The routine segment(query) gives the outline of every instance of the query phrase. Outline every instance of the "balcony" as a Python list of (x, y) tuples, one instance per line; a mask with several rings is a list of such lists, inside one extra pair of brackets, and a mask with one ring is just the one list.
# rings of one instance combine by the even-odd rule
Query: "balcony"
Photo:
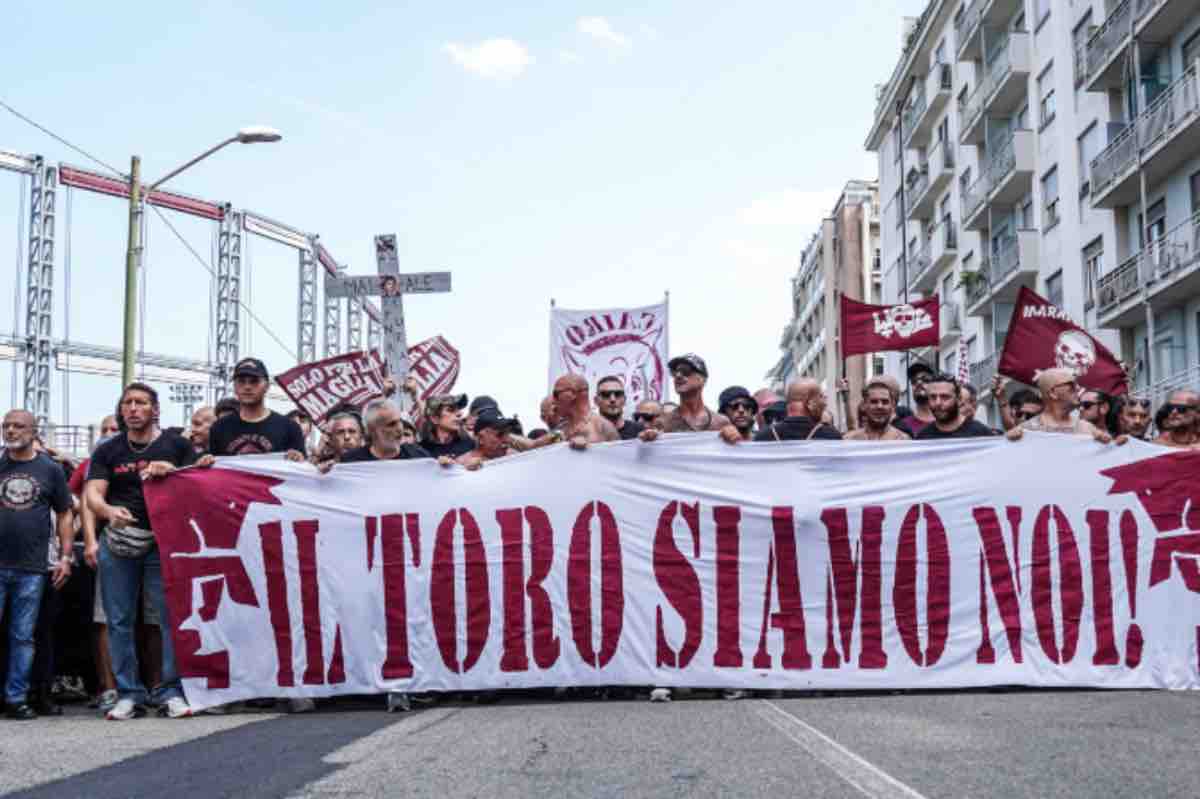
[(1086, 52), (1087, 90), (1097, 92), (1123, 87), (1124, 58), (1130, 41), (1131, 21), (1136, 35), (1145, 42), (1166, 42), (1177, 32), (1183, 29), (1188, 19), (1196, 13), (1195, 0), (1124, 0), (1105, 20), (1089, 39)]
[(1200, 62), (1196, 62), (1164, 91), (1091, 162), (1091, 197), (1093, 208), (1114, 208), (1138, 203), (1140, 196), (1140, 183), (1138, 173), (1139, 148), (1148, 186), (1158, 184), (1184, 163), (1200, 153)]
[(903, 121), (904, 141), (906, 146), (915, 146), (909, 143), (916, 140), (916, 146), (920, 146), (927, 141), (941, 113), (949, 102), (953, 88), (953, 71), (951, 65), (935, 62), (927, 74), (924, 85), (918, 88), (917, 98), (911, 106), (905, 109)]
[(909, 220), (933, 218), (938, 198), (954, 179), (955, 159), (955, 149), (952, 143), (944, 141), (938, 143), (931, 151), (926, 162), (920, 170), (921, 176), (910, 189), (907, 212)]
[(1036, 169), (1034, 133), (1027, 130), (1016, 130), (1012, 137), (1001, 145), (978, 179), (963, 193), (963, 227), (969, 230), (986, 230), (989, 226), (987, 210), (989, 205), (1008, 206), (1014, 205), (1023, 197), (1031, 192)]
[(970, 364), (969, 371), (971, 384), (981, 391), (989, 389), (997, 370), (999, 358), (999, 353), (993, 353), (976, 362)]
[(957, 44), (957, 55), (959, 61), (969, 61), (980, 60), (982, 56), (982, 46), (979, 35), (979, 29), (983, 19), (983, 10), (990, 0), (974, 0), (955, 21), (955, 40)]
[(940, 331), (939, 346), (944, 347), (951, 345), (957, 341), (961, 335), (962, 329), (962, 316), (960, 306), (954, 302), (944, 302), (941, 306)]
[(1018, 110), (1028, 97), (1028, 80), (1031, 73), (1030, 35), (1023, 31), (1015, 31), (1008, 34), (1003, 41), (997, 43), (998, 52), (988, 68), (987, 83), (987, 96), (984, 102), (984, 113), (996, 117), (1005, 117)]
[(1112, 272), (1101, 277), (1097, 284), (1097, 319), (1102, 326), (1116, 328), (1133, 326), (1145, 319), (1144, 300), (1156, 309), (1167, 308), (1185, 301), (1200, 292), (1200, 211), (1170, 230), (1162, 237), (1127, 260)]
[(989, 315), (986, 305), (990, 302), (1014, 302), (1021, 286), (1035, 288), (1038, 271), (1038, 253), (1041, 234), (1035, 230), (1023, 230), (997, 245), (993, 254), (982, 263), (977, 277), (967, 285), (966, 296), (967, 311), (969, 315)]
[(915, 213), (916, 209), (915, 198), (926, 196), (929, 192), (930, 181), (929, 166), (927, 162), (910, 168), (905, 181), (906, 195), (906, 212), (908, 220), (923, 218)]
[(931, 231), (930, 236), (924, 242), (919, 260), (914, 260), (910, 265), (908, 275), (910, 292), (918, 292), (927, 296), (934, 292), (939, 275), (945, 267), (953, 263), (957, 255), (957, 231), (952, 219), (946, 219)]

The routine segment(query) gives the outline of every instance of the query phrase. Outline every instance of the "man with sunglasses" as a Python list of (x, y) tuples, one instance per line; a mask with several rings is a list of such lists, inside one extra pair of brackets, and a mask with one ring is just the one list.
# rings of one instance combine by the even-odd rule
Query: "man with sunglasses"
[(746, 388), (739, 386), (731, 386), (723, 391), (719, 396), (718, 411), (727, 417), (742, 439), (746, 441), (752, 440), (754, 434), (755, 420), (759, 410), (758, 404)]
[(1086, 420), (1098, 428), (1111, 432), (1108, 422), (1112, 405), (1112, 398), (1104, 392), (1086, 388), (1080, 395), (1078, 405), (1080, 418)]
[(595, 404), (600, 415), (611, 423), (616, 429), (621, 440), (629, 440), (637, 437), (644, 427), (635, 420), (624, 419), (624, 412), (626, 397), (623, 381), (619, 377), (610, 375), (600, 379), (596, 386)]
[[(1036, 379), (1043, 403), (1043, 413), (1016, 426), (1006, 434), (1010, 441), (1020, 441), (1025, 431), (1089, 435), (1099, 442), (1107, 444), (1113, 440), (1107, 431), (1099, 429), (1084, 419), (1073, 419), (1071, 415), (1076, 403), (1077, 386), (1073, 371), (1055, 368), (1041, 371)], [(1122, 436), (1117, 439), (1117, 444), (1123, 444), (1127, 439)]]
[(588, 382), (583, 376), (567, 374), (560, 377), (555, 381), (553, 393), (560, 422), (556, 432), (569, 443), (573, 449), (586, 449), (589, 444), (620, 440), (620, 436), (615, 426), (601, 415), (592, 413), (588, 398)]
[(1139, 398), (1125, 397), (1116, 399), (1117, 409), (1118, 432), (1140, 440), (1146, 440), (1151, 421), (1150, 411), (1151, 403), (1148, 398)]
[(1175, 448), (1192, 448), (1200, 444), (1200, 438), (1196, 431), (1200, 395), (1190, 390), (1178, 390), (1170, 393), (1165, 404), (1159, 409), (1163, 416), (1163, 421), (1160, 427), (1160, 434), (1154, 443)]
[(643, 429), (651, 428), (661, 431), (662, 419), (664, 414), (662, 405), (654, 400), (644, 400), (636, 406), (636, 410), (633, 417), (635, 422), (642, 425)]
[(927, 364), (917, 360), (908, 369), (908, 378), (914, 406), (910, 414), (900, 419), (895, 423), (898, 428), (915, 439), (923, 429), (934, 423), (934, 416), (930, 408), (928, 394), (926, 386), (928, 382), (935, 374), (933, 369)]
[(668, 366), (680, 401), (677, 408), (667, 412), (663, 422), (664, 432), (688, 432), (720, 431), (729, 425), (729, 420), (723, 415), (708, 408), (703, 402), (703, 391), (709, 376), (705, 361), (693, 352), (670, 359)]

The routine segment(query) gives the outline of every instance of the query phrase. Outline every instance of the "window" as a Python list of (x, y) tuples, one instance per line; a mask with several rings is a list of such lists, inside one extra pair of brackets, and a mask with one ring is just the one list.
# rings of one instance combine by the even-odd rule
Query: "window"
[(1165, 219), (1166, 215), (1165, 200), (1160, 200), (1149, 208), (1148, 215), (1148, 222), (1143, 223), (1141, 214), (1138, 215), (1139, 223), (1139, 245), (1146, 248), (1147, 242), (1153, 243), (1165, 237)]
[(1200, 171), (1190, 176), (1191, 200), (1191, 206), (1193, 213), (1200, 212)]
[(881, 356), (872, 356), (872, 376), (878, 376), (884, 374), (884, 358)]
[(1059, 194), (1058, 185), (1057, 167), (1053, 167), (1042, 177), (1042, 199), (1044, 212), (1043, 221), (1043, 230), (1047, 231), (1057, 225), (1060, 219), (1058, 209)]
[(1184, 42), (1182, 47), (1183, 65), (1185, 70), (1195, 63), (1196, 59), (1200, 59), (1200, 32), (1197, 32)]
[(1026, 195), (1019, 203), (1016, 208), (1017, 224), (1018, 228), (1024, 230), (1036, 230), (1037, 226), (1034, 217), (1034, 208), (1032, 195)]
[(1035, 18), (1036, 26), (1039, 30), (1051, 13), (1051, 0), (1034, 0)]
[(1099, 237), (1083, 248), (1082, 254), (1083, 268), (1084, 305), (1086, 311), (1095, 305), (1097, 281), (1101, 273), (1103, 254), (1103, 237)]
[(1086, 48), (1089, 37), (1089, 31), (1092, 21), (1092, 12), (1090, 8), (1072, 32), (1072, 38), (1074, 58), (1074, 84), (1076, 88), (1080, 87), (1086, 79), (1087, 71)]
[(1038, 77), (1038, 86), (1040, 115), (1039, 120), (1041, 130), (1045, 130), (1054, 120), (1056, 114), (1055, 95), (1053, 84), (1054, 71), (1052, 61)]
[(1062, 271), (1061, 269), (1046, 279), (1046, 299), (1055, 306), (1061, 309), (1063, 302), (1063, 296)]
[(881, 251), (879, 248), (875, 248), (874, 252), (872, 268), (874, 272), (878, 273), (881, 268)]
[(1084, 199), (1090, 192), (1090, 162), (1100, 153), (1100, 125), (1094, 121), (1077, 140), (1077, 147), (1079, 159), (1079, 171), (1081, 178), (1079, 197)]
[(959, 177), (960, 189), (960, 193), (965, 197), (966, 194), (971, 185), (972, 171), (970, 167), (967, 167)]
[(952, 270), (950, 273), (944, 276), (941, 286), (941, 298), (943, 302), (948, 302), (953, 295), (954, 279), (956, 278)]
[(957, 374), (957, 353), (955, 350), (944, 356), (944, 364), (943, 371), (947, 374)]
[(893, 131), (894, 151), (894, 159), (896, 163), (900, 162), (902, 158), (903, 143), (901, 137), (901, 130), (899, 124)]
[(1013, 130), (1030, 130), (1029, 119), (1029, 107), (1026, 102), (1013, 119)]

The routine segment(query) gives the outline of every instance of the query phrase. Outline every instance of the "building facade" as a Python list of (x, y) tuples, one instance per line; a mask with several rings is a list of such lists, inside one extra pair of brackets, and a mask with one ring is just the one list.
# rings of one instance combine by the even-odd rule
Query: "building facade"
[[(987, 393), (1019, 288), (1026, 285), (1064, 309), (1131, 366), (1138, 390), (1158, 395), (1177, 382), (1195, 382), (1200, 353), (1200, 122), (1197, 75), (1200, 46), (1200, 4), (1192, 0), (1091, 0), (931, 0), (921, 17), (907, 24), (901, 56), (889, 81), (877, 90), (875, 117), (865, 146), (879, 157), (882, 228), (883, 289), (887, 303), (938, 293), (945, 307), (940, 351), (928, 354), (941, 368), (954, 369), (959, 337), (966, 337), (972, 382)], [(903, 364), (891, 354), (885, 367), (899, 375)]]
[[(790, 381), (806, 376), (818, 380), (831, 399), (836, 395), (837, 382), (844, 374), (839, 352), (839, 308), (841, 295), (865, 302), (877, 301), (882, 292), (879, 248), (880, 218), (878, 183), (856, 180), (846, 184), (830, 216), (826, 217), (802, 253), (798, 270), (792, 281), (793, 316), (783, 332), (780, 344), (783, 356), (768, 377), (775, 389), (780, 390)], [(855, 397), (868, 376), (879, 373), (884, 366), (881, 357), (871, 362), (857, 356), (846, 363), (844, 373)], [(839, 423), (844, 423), (844, 410), (831, 402), (830, 409)]]

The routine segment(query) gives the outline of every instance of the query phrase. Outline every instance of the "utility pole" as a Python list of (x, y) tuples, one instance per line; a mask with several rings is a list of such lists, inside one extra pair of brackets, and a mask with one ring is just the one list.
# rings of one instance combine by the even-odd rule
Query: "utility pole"
[(128, 245), (126, 258), (124, 304), (123, 352), (122, 363), (122, 388), (134, 380), (136, 353), (137, 303), (137, 293), (138, 269), (140, 264), (142, 215), (140, 169), (140, 157), (135, 155), (131, 159)]

